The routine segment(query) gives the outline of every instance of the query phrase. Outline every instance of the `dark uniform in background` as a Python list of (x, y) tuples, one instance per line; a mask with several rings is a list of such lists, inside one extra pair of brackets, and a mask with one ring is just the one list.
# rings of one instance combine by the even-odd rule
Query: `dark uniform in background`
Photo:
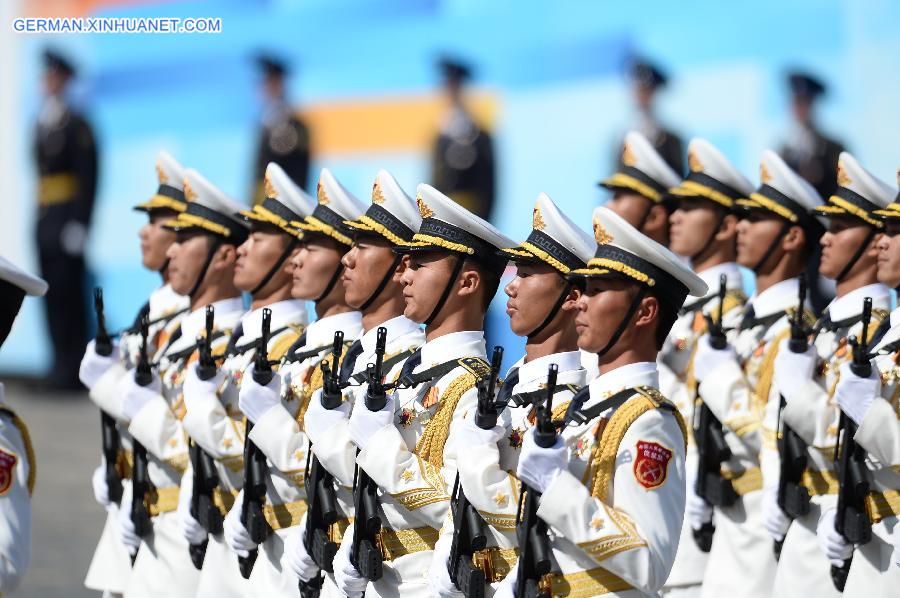
[[(840, 154), (845, 149), (841, 143), (824, 135), (815, 124), (813, 111), (816, 101), (826, 93), (826, 85), (812, 74), (797, 71), (789, 74), (788, 79), (791, 95), (792, 127), (778, 153), (790, 167), (813, 186), (825, 201), (835, 192), (837, 186), (836, 171)], [(833, 283), (819, 276), (818, 269), (821, 247), (817, 245), (807, 267), (807, 275), (810, 282), (810, 300), (818, 314), (834, 296)]]
[(489, 219), (494, 204), (495, 192), (495, 171), (493, 142), (491, 136), (477, 124), (463, 104), (463, 86), (471, 76), (471, 69), (463, 63), (445, 58), (438, 63), (444, 78), (444, 89), (451, 103), (433, 147), (431, 180), (432, 185), (461, 205), (481, 218)]
[(293, 181), (305, 188), (308, 184), (310, 157), (310, 135), (306, 124), (298, 118), (286, 100), (285, 83), (288, 71), (285, 63), (271, 56), (259, 55), (256, 60), (263, 74), (262, 85), (265, 104), (261, 127), (259, 131), (254, 171), (252, 196), (254, 205), (261, 203), (265, 198), (264, 182), (267, 165), (271, 162), (278, 164)]
[(78, 369), (87, 339), (87, 323), (90, 319), (87, 307), (88, 285), (84, 252), (94, 205), (98, 174), (96, 143), (90, 124), (67, 104), (64, 98), (65, 88), (75, 74), (74, 67), (63, 56), (47, 50), (44, 55), (45, 68), (44, 81), (46, 96), (36, 127), (34, 149), (38, 173), (38, 212), (36, 236), (41, 273), (50, 285), (45, 302), (50, 336), (54, 353), (53, 367), (48, 381), (51, 387), (62, 389), (79, 389)]
[[(661, 124), (653, 112), (653, 103), (657, 93), (666, 86), (669, 80), (667, 74), (657, 66), (643, 59), (633, 59), (627, 66), (627, 76), (632, 86), (636, 112), (635, 120), (628, 129), (639, 132), (650, 141), (656, 151), (679, 176), (685, 176), (685, 149), (681, 137)], [(615, 145), (615, 168), (621, 167), (621, 157), (622, 139)]]

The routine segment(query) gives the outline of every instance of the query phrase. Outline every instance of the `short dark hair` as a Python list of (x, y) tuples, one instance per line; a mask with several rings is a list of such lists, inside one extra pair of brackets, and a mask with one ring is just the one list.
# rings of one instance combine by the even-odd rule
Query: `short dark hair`
[(649, 293), (649, 295), (655, 297), (659, 304), (659, 314), (655, 336), (656, 346), (657, 350), (661, 350), (674, 324), (678, 317), (678, 313), (681, 306), (677, 306), (668, 298), (654, 292)]
[(469, 266), (476, 270), (480, 276), (483, 287), (482, 305), (482, 309), (486, 312), (498, 289), (502, 273), (502, 268), (499, 272), (493, 267), (476, 260), (466, 260)]

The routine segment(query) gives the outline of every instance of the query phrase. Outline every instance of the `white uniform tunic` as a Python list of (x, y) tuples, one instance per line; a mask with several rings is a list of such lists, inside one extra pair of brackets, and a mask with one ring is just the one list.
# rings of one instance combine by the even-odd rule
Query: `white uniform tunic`
[(872, 506), (876, 505), (880, 520), (872, 524), (872, 541), (856, 547), (844, 592), (844, 596), (860, 596), (864, 598), (884, 598), (896, 596), (900, 585), (900, 567), (894, 561), (898, 560), (893, 554), (900, 550), (900, 528), (897, 515), (900, 511), (900, 418), (900, 381), (900, 353), (894, 344), (900, 340), (900, 309), (890, 314), (891, 328), (873, 349), (876, 355), (875, 362), (882, 379), (881, 398), (875, 399), (860, 425), (854, 438), (869, 454), (867, 464), (870, 474), (870, 498)]
[[(149, 479), (156, 491), (150, 493), (151, 512), (152, 518), (152, 533), (143, 539), (125, 591), (125, 598), (148, 598), (163, 595), (178, 597), (194, 597), (199, 576), (188, 555), (188, 544), (181, 532), (176, 513), (179, 491), (184, 473), (188, 470), (188, 438), (180, 421), (184, 416), (184, 401), (181, 389), (188, 364), (196, 361), (196, 339), (203, 333), (205, 325), (205, 307), (193, 311), (182, 319), (179, 336), (160, 351), (158, 372), (162, 383), (162, 392), (138, 411), (129, 424), (129, 433), (147, 449)], [(213, 351), (218, 353), (244, 311), (241, 297), (236, 297), (212, 303), (215, 310), (215, 330), (226, 334), (213, 343)], [(131, 499), (130, 493), (122, 501), (128, 505)]]
[[(357, 463), (379, 487), (378, 495), (382, 521), (382, 546), (385, 553), (383, 578), (368, 585), (365, 596), (384, 596), (423, 597), (431, 595), (427, 578), (434, 546), (448, 512), (458, 459), (459, 450), (454, 433), (466, 415), (474, 416), (477, 401), (476, 376), (471, 367), (459, 365), (446, 374), (412, 387), (393, 392), (395, 414), (393, 426), (386, 426), (373, 435), (367, 447), (358, 454)], [(414, 370), (414, 374), (456, 359), (478, 358), (483, 369), (487, 367), (483, 331), (468, 331), (447, 334), (421, 345), (421, 364)], [(352, 541), (352, 526), (344, 535), (342, 544)]]
[[(839, 376), (839, 367), (853, 357), (846, 340), (852, 335), (860, 337), (861, 327), (859, 319), (865, 297), (872, 297), (874, 310), (886, 310), (890, 301), (889, 291), (884, 285), (872, 284), (852, 291), (832, 302), (824, 311), (831, 322), (853, 321), (852, 326), (822, 328), (815, 339), (817, 366), (814, 376), (795, 397), (791, 397), (782, 413), (783, 422), (796, 432), (808, 445), (808, 462), (803, 481), (810, 494), (810, 512), (792, 521), (785, 537), (774, 583), (773, 596), (790, 597), (806, 593), (817, 596), (840, 596), (831, 579), (829, 562), (822, 552), (816, 537), (816, 530), (821, 514), (836, 505), (837, 479), (834, 472), (833, 459), (838, 426), (839, 411), (832, 398)], [(776, 439), (779, 404), (773, 401), (766, 406), (764, 425), (764, 441), (761, 460), (765, 488), (777, 487), (780, 473)], [(879, 325), (879, 317), (873, 317), (869, 335)]]
[(589, 396), (580, 410), (588, 409), (627, 388), (631, 396), (617, 409), (608, 409), (581, 425), (569, 421), (561, 434), (570, 454), (567, 469), (554, 479), (541, 497), (538, 515), (549, 524), (553, 561), (551, 580), (553, 595), (579, 597), (607, 595), (632, 597), (656, 595), (669, 575), (677, 551), (685, 504), (685, 477), (686, 427), (677, 411), (657, 390), (658, 378), (656, 363), (641, 362), (622, 366), (595, 379), (589, 384)]
[(31, 494), (33, 490), (36, 465), (29, 435), (24, 423), (4, 403), (4, 386), (0, 382), (0, 590), (4, 595), (16, 589), (24, 577), (31, 558), (31, 538), (32, 516)]
[(767, 404), (772, 401), (779, 403), (778, 393), (772, 382), (774, 360), (780, 341), (789, 335), (789, 311), (797, 308), (799, 284), (797, 279), (789, 279), (776, 284), (748, 300), (747, 309), (753, 309), (757, 321), (740, 332), (732, 345), (738, 358), (721, 364), (700, 383), (698, 391), (705, 403), (723, 426), (732, 457), (722, 465), (723, 474), (731, 479), (738, 498), (734, 505), (715, 509), (716, 528), (703, 582), (702, 597), (707, 598), (726, 596), (733, 598), (761, 598), (770, 596), (775, 573), (773, 541), (763, 525), (761, 505), (762, 497), (762, 476), (759, 459), (762, 442), (762, 422)]
[[(734, 262), (717, 265), (697, 274), (708, 285), (709, 291), (705, 298), (688, 300), (672, 328), (658, 357), (661, 393), (674, 403), (686, 422), (693, 421), (696, 390), (696, 382), (693, 378), (693, 359), (698, 339), (707, 333), (708, 326), (705, 316), (718, 315), (720, 309), (718, 298), (720, 275), (726, 275), (726, 304), (723, 325), (729, 338), (733, 341), (736, 333), (733, 329), (738, 324), (746, 298), (742, 291), (742, 279), (739, 267)], [(701, 551), (694, 540), (690, 521), (686, 517), (681, 532), (678, 554), (664, 589), (667, 596), (673, 589), (678, 588), (678, 596), (686, 598), (700, 595), (700, 587), (705, 571), (708, 554)], [(699, 463), (693, 435), (689, 432), (686, 463), (687, 491), (692, 493)]]
[[(357, 448), (351, 441), (348, 429), (349, 417), (338, 420), (324, 428), (317, 428), (311, 424), (310, 412), (321, 408), (322, 389), (318, 389), (312, 396), (304, 428), (312, 444), (312, 450), (324, 469), (334, 476), (339, 520), (332, 528), (333, 541), (340, 542), (354, 514), (353, 487)], [(368, 331), (360, 337), (361, 349), (353, 367), (352, 375), (364, 373), (368, 364), (374, 363), (378, 327), (386, 328), (385, 362), (393, 356), (402, 353), (407, 355), (419, 348), (424, 342), (424, 333), (419, 325), (403, 316), (397, 316)], [(366, 396), (367, 383), (352, 385), (345, 390), (345, 400), (352, 407), (357, 396)], [(322, 596), (343, 596), (334, 582), (333, 573), (327, 573), (322, 590)], [(386, 379), (391, 380), (401, 369), (406, 359), (402, 359), (390, 368), (385, 368)], [(304, 534), (306, 517), (295, 533)]]
[[(103, 592), (120, 593), (124, 591), (131, 568), (131, 561), (127, 550), (121, 540), (118, 521), (118, 505), (111, 504), (107, 512), (107, 517), (84, 582), (87, 588)], [(175, 293), (169, 284), (165, 284), (152, 292), (148, 302), (148, 316), (150, 323), (148, 330), (148, 354), (153, 356), (159, 346), (163, 346), (180, 324), (180, 319), (187, 311), (189, 304), (188, 297)], [(129, 330), (122, 333), (119, 340), (121, 362), (114, 370), (116, 376), (124, 377), (127, 372), (133, 372), (140, 350), (141, 336), (137, 330)], [(105, 384), (89, 394), (103, 410), (103, 406), (114, 402), (118, 405), (111, 414), (114, 418), (121, 408), (121, 391), (114, 391), (111, 384)], [(126, 425), (117, 425), (120, 443), (121, 463), (130, 465), (133, 459), (131, 438)], [(122, 480), (123, 490), (130, 489), (130, 473), (126, 470)], [(98, 394), (105, 390), (113, 391), (108, 397), (98, 399)]]
[[(343, 331), (345, 344), (354, 341), (362, 332), (360, 312), (353, 311), (323, 318), (309, 324), (306, 330), (306, 345), (297, 352), (321, 347), (322, 351), (301, 361), (286, 364), (280, 371), (282, 378), (282, 404), (267, 411), (258, 421), (250, 434), (250, 438), (268, 459), (269, 467), (265, 512), (268, 523), (274, 530), (259, 547), (259, 553), (245, 593), (246, 598), (286, 596), (296, 597), (298, 593), (298, 581), (292, 570), (283, 566), (284, 540), (288, 534), (295, 533), (306, 511), (305, 472), (310, 441), (302, 428), (302, 417), (313, 391), (322, 385), (321, 361), (331, 358), (334, 332)], [(238, 495), (235, 508), (239, 508), (242, 496)]]
[[(234, 353), (226, 358), (221, 367), (224, 379), (217, 392), (208, 396), (185, 397), (187, 412), (183, 422), (185, 430), (197, 444), (213, 458), (218, 476), (223, 516), (232, 505), (232, 501), (243, 485), (244, 418), (238, 407), (238, 395), (244, 371), (256, 356), (256, 343), (260, 337), (263, 307), (246, 313), (240, 320), (241, 336), (230, 339)], [(197, 591), (197, 598), (240, 598), (246, 589), (247, 583), (240, 574), (237, 558), (225, 544), (222, 533), (210, 536)], [(271, 310), (270, 336), (266, 351), (270, 360), (280, 360), (283, 355), (298, 338), (307, 322), (307, 314), (303, 301), (286, 300), (265, 306)], [(194, 472), (189, 468), (184, 477), (192, 477)]]

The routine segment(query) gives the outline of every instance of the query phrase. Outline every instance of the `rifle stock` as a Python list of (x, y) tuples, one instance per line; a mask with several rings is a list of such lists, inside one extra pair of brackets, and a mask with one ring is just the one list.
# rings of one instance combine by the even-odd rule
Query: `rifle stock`
[[(834, 528), (851, 544), (865, 544), (871, 540), (871, 523), (866, 508), (865, 499), (869, 492), (870, 485), (866, 463), (866, 451), (855, 442), (854, 438), (858, 425), (842, 411), (839, 417), (839, 434), (835, 449), (839, 486)], [(868, 348), (868, 330), (871, 321), (872, 303), (871, 297), (865, 297), (861, 319), (862, 325), (860, 340), (853, 336), (848, 339), (853, 351), (850, 367), (855, 376), (866, 378), (872, 375), (872, 369)], [(852, 555), (840, 566), (831, 565), (831, 575), (834, 585), (839, 591), (843, 591), (852, 560)]]
[[(540, 494), (523, 483), (521, 489), (516, 524), (519, 553), (517, 569), (516, 598), (549, 598), (549, 594), (541, 588), (540, 579), (551, 571), (551, 552), (547, 524), (537, 516)], [(556, 443), (557, 437), (556, 429), (552, 421), (552, 403), (558, 372), (557, 366), (553, 364), (549, 368), (547, 387), (547, 396), (543, 406), (535, 404), (535, 443), (542, 448), (550, 448)]]
[[(147, 501), (147, 495), (152, 489), (152, 484), (149, 477), (147, 450), (138, 440), (133, 440), (134, 466), (133, 470), (132, 483), (133, 494), (130, 515), (136, 534), (142, 538), (147, 536), (151, 531), (151, 521)], [(139, 357), (134, 376), (136, 384), (140, 386), (148, 386), (152, 381), (152, 373), (147, 351), (149, 321), (146, 315), (141, 318), (140, 325), (141, 343), (139, 353)], [(137, 554), (132, 557), (133, 561)]]
[[(248, 420), (246, 426), (244, 445), (244, 482), (240, 518), (243, 525), (254, 543), (261, 544), (268, 536), (270, 530), (263, 513), (263, 506), (265, 502), (267, 471), (266, 458), (262, 451), (249, 439), (254, 424)], [(265, 387), (271, 381), (274, 374), (268, 359), (268, 347), (271, 323), (271, 309), (263, 308), (261, 331), (254, 358), (253, 381)], [(249, 550), (246, 557), (238, 556), (240, 573), (244, 579), (249, 578), (258, 555), (258, 549)]]
[[(123, 488), (122, 481), (116, 466), (121, 444), (121, 440), (114, 418), (101, 409), (101, 443), (104, 460), (104, 475), (110, 500), (118, 505), (121, 501)], [(95, 350), (98, 355), (109, 357), (112, 353), (112, 342), (105, 326), (105, 319), (102, 288), (96, 287), (94, 291), (94, 304), (97, 323), (97, 331), (95, 339)]]
[[(486, 522), (466, 496), (457, 473), (451, 504), (454, 526), (450, 555), (448, 561), (448, 570), (451, 580), (467, 598), (480, 598), (484, 596), (486, 580), (484, 571), (476, 567), (473, 562), (473, 554), (487, 547), (487, 529)], [(476, 384), (478, 391), (477, 407), (474, 422), (480, 429), (490, 429), (496, 426), (499, 413), (495, 397), (497, 384), (503, 355), (503, 347), (497, 346), (493, 351), (489, 376), (478, 380)]]

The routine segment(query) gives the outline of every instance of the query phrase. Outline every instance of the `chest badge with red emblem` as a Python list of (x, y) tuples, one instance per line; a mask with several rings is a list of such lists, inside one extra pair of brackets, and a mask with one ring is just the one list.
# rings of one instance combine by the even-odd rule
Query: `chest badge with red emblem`
[(15, 474), (15, 468), (18, 460), (15, 454), (0, 449), (0, 496), (4, 495), (9, 491), (12, 486)]
[(660, 487), (666, 481), (668, 465), (674, 452), (657, 443), (640, 440), (635, 447), (637, 455), (633, 467), (634, 475), (639, 484), (649, 490)]

